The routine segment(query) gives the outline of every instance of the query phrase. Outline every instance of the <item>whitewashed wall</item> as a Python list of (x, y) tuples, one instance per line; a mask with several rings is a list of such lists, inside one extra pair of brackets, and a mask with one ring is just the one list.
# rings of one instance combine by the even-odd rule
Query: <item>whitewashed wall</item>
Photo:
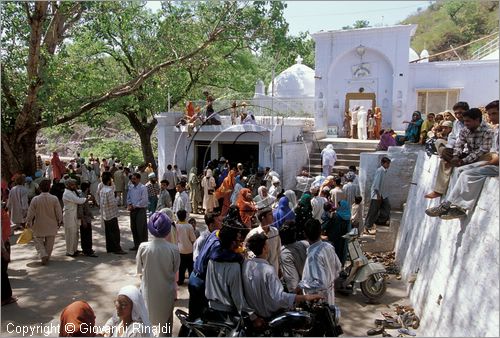
[(396, 245), (396, 256), (401, 268), (402, 277), (406, 280), (411, 274), (416, 273), (416, 280), (409, 292), (412, 303), (421, 320), (420, 334), (424, 336), (462, 336), (475, 337), (499, 335), (499, 183), (498, 177), (487, 179), (476, 207), (468, 218), (461, 220), (443, 220), (426, 216), (424, 211), (429, 207), (438, 205), (438, 200), (429, 201), (422, 196), (430, 191), (438, 168), (438, 159), (435, 155), (429, 159), (424, 152), (420, 152), (412, 180), (417, 185), (411, 185)]
[(385, 184), (385, 188), (390, 191), (389, 200), (392, 210), (402, 210), (403, 204), (406, 202), (412, 179), (418, 152), (422, 147), (420, 146), (406, 145), (402, 147), (389, 147), (389, 151), (382, 151), (360, 154), (360, 161), (359, 176), (361, 195), (363, 198), (365, 212), (367, 212), (370, 204), (371, 194), (371, 187), (375, 172), (380, 166), (380, 161), (384, 156), (391, 159), (391, 165), (386, 175)]
[(309, 159), (309, 154), (312, 150), (312, 141), (305, 141), (303, 142), (282, 143), (282, 158), (276, 160), (278, 167), (278, 171), (281, 175), (281, 179), (282, 187), (286, 190), (291, 189), (295, 189), (296, 185), (296, 177), (301, 172), (303, 167), (308, 165)]
[(459, 101), (467, 101), (471, 107), (484, 106), (490, 102), (499, 98), (499, 60), (483, 60), (471, 61), (466, 61), (434, 62), (410, 64), (410, 86), (408, 92), (408, 114), (407, 118), (411, 117), (411, 112), (417, 109), (417, 89), (432, 88), (462, 88), (459, 97)]

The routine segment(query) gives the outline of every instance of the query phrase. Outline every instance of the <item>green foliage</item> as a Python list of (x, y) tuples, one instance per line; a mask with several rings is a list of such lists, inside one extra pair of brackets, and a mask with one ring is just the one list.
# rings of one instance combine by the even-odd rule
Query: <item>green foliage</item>
[[(442, 52), (450, 49), (450, 45), (457, 47), (497, 31), (499, 26), (498, 19), (498, 1), (443, 0), (435, 2), (425, 10), (413, 15), (402, 21), (402, 24), (418, 24), (417, 30), (412, 42), (412, 48), (419, 52), (425, 48), (432, 54)], [(477, 44), (473, 44), (457, 51), (462, 58), (468, 58), (475, 49), (485, 43), (485, 40)], [(439, 60), (456, 59), (455, 54), (451, 52), (437, 57), (432, 60)]]
[(365, 28), (371, 27), (369, 21), (367, 20), (356, 20), (351, 27), (349, 24), (348, 26), (344, 26), (343, 25), (342, 30), (356, 29)]
[(89, 157), (89, 153), (93, 153), (95, 157), (102, 158), (109, 158), (113, 155), (123, 163), (131, 163), (137, 165), (145, 162), (140, 149), (140, 145), (132, 143), (109, 139), (103, 139), (99, 140), (93, 139), (89, 139), (80, 154), (85, 158)]

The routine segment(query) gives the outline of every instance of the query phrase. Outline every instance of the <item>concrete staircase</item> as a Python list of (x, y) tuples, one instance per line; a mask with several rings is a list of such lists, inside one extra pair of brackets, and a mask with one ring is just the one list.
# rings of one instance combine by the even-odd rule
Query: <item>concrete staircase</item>
[(303, 168), (309, 171), (312, 176), (321, 175), (322, 171), (321, 156), (321, 150), (325, 148), (328, 144), (332, 144), (337, 155), (337, 160), (336, 164), (333, 168), (333, 173), (336, 173), (340, 171), (346, 172), (349, 166), (354, 165), (359, 169), (360, 157), (360, 153), (365, 152), (374, 152), (378, 143), (378, 140), (364, 140), (366, 141), (341, 138), (326, 138), (313, 142), (313, 150), (310, 154), (309, 159), (309, 163)]

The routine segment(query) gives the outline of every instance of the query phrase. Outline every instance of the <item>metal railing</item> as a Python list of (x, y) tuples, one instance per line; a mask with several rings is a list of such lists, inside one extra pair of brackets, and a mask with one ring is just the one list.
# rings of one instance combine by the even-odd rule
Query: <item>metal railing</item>
[(474, 60), (479, 60), (484, 57), (490, 54), (499, 48), (499, 36), (495, 36), (495, 37), (485, 44), (477, 49), (472, 53), (471, 59)]

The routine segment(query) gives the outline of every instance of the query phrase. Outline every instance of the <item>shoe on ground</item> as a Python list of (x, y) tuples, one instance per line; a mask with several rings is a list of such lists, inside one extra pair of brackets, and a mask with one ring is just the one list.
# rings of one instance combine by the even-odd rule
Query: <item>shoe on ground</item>
[(467, 216), (466, 211), (459, 207), (452, 207), (450, 208), (449, 208), (448, 212), (441, 215), (440, 214), (440, 218), (444, 220), (448, 220), (466, 217)]
[(74, 254), (66, 253), (66, 256), (71, 257), (77, 257), (78, 255), (78, 254), (76, 251)]
[(47, 265), (49, 260), (49, 257), (47, 256), (43, 257), (41, 259), (41, 264), (43, 265)]
[(114, 254), (123, 255), (128, 253), (122, 250), (121, 250), (119, 251), (114, 252)]
[(88, 253), (84, 253), (85, 256), (90, 257), (97, 257), (99, 256), (94, 253), (96, 252), (92, 252)]
[(1, 306), (3, 306), (15, 303), (18, 301), (18, 298), (14, 296), (11, 296), (11, 297), (7, 299), (2, 301), (1, 304)]
[(416, 333), (406, 328), (402, 328), (398, 329), (398, 332), (404, 335), (415, 336), (416, 336)]
[(379, 327), (368, 330), (367, 333), (368, 336), (372, 336), (381, 334), (384, 330), (384, 326), (379, 326)]
[(430, 216), (431, 217), (439, 217), (448, 213), (450, 209), (450, 204), (445, 202), (436, 207), (430, 208), (425, 211), (426, 215)]

